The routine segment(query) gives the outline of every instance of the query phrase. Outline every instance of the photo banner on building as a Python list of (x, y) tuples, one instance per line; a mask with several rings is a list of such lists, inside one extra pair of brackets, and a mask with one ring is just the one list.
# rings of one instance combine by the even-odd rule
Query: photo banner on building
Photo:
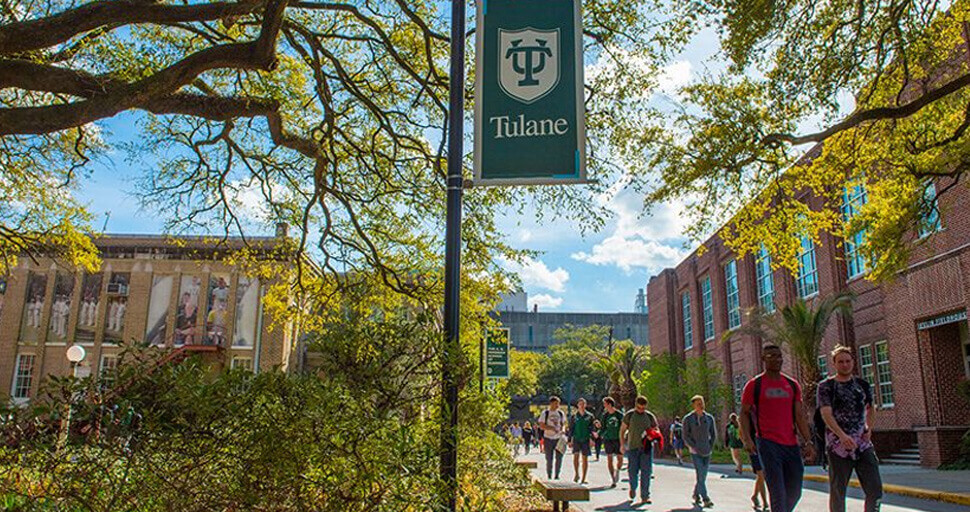
[(474, 186), (509, 185), (569, 184), (586, 183), (585, 121), (583, 75), (582, 25), (579, 0), (477, 0)]
[(493, 379), (508, 378), (510, 374), (509, 353), (510, 330), (505, 328), (486, 329), (486, 352), (485, 356), (486, 362), (486, 377)]

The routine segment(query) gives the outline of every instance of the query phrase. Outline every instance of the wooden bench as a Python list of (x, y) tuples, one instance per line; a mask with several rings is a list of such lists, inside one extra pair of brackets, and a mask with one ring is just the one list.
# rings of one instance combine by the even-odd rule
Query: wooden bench
[(579, 484), (553, 481), (545, 481), (536, 479), (535, 484), (546, 499), (552, 501), (553, 505), (553, 512), (568, 511), (570, 501), (590, 501), (590, 489)]
[(536, 461), (520, 460), (515, 460), (515, 466), (527, 469), (535, 469), (538, 467), (538, 463)]

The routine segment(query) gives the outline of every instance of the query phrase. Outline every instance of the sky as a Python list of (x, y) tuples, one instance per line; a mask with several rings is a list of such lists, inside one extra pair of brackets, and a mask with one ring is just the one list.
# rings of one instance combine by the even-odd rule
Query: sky
[[(502, 266), (518, 275), (529, 298), (529, 306), (537, 305), (540, 311), (557, 312), (632, 312), (638, 290), (645, 289), (649, 278), (664, 268), (674, 266), (692, 250), (684, 235), (685, 223), (682, 204), (667, 204), (656, 207), (647, 215), (642, 214), (642, 197), (631, 191), (625, 190), (605, 195), (599, 199), (614, 214), (600, 231), (584, 235), (568, 222), (547, 220), (537, 224), (533, 209), (528, 208), (521, 214), (510, 212), (498, 219), (498, 225), (514, 248), (540, 251), (539, 257), (522, 262), (499, 261)], [(135, 187), (134, 178), (143, 174), (140, 163), (128, 163), (119, 150), (94, 166), (90, 177), (83, 184), (78, 194), (95, 216), (93, 225), (107, 233), (161, 233), (164, 227), (159, 217), (141, 209), (134, 195)], [(716, 58), (717, 42), (713, 34), (703, 33), (674, 60), (659, 78), (659, 94), (671, 99), (677, 88), (690, 82), (703, 70), (723, 66)], [(134, 139), (137, 129), (134, 122), (138, 114), (127, 113), (108, 121), (105, 126), (113, 133), (112, 140)], [(591, 63), (586, 72), (595, 72), (595, 64)]]

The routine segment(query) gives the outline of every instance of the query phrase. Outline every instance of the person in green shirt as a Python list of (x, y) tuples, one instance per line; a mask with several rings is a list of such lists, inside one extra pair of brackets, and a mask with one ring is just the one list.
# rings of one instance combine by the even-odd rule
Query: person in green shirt
[[(614, 399), (610, 397), (603, 398), (604, 414), (601, 419), (602, 429), (601, 434), (604, 444), (607, 459), (608, 467), (612, 482), (611, 488), (615, 488), (619, 479), (619, 474), (622, 464), (622, 452), (620, 438), (620, 428), (623, 418), (623, 413), (616, 409)], [(614, 458), (616, 461), (614, 466)]]
[(651, 503), (649, 487), (652, 473), (653, 451), (650, 447), (644, 449), (643, 440), (648, 430), (657, 428), (658, 423), (654, 414), (646, 409), (647, 401), (644, 396), (637, 396), (635, 403), (635, 408), (625, 414), (621, 426), (620, 438), (626, 442), (626, 454), (628, 461), (628, 472), (630, 484), (629, 496), (631, 501), (635, 499), (638, 487), (640, 491), (640, 502), (633, 505), (636, 506)]
[(586, 408), (586, 399), (580, 398), (577, 403), (577, 413), (571, 418), (570, 422), (569, 437), (573, 448), (574, 470), (574, 482), (580, 482), (580, 460), (582, 463), (582, 484), (587, 484), (588, 458), (591, 452), (591, 446), (593, 426), (595, 418)]

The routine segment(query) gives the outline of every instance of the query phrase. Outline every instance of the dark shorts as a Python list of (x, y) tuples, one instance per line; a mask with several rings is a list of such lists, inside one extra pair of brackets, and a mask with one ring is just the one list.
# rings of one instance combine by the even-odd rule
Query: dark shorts
[(579, 454), (581, 453), (586, 456), (589, 456), (591, 452), (590, 442), (588, 440), (584, 442), (573, 442), (572, 444), (573, 454)]
[(749, 454), (753, 472), (763, 471), (763, 467), (761, 463), (760, 458), (758, 454)]
[(604, 442), (605, 453), (609, 455), (610, 454), (615, 454), (620, 455), (620, 440), (613, 440), (605, 439)]
[(682, 439), (674, 439), (672, 444), (674, 449), (681, 450), (684, 448), (684, 443)]

